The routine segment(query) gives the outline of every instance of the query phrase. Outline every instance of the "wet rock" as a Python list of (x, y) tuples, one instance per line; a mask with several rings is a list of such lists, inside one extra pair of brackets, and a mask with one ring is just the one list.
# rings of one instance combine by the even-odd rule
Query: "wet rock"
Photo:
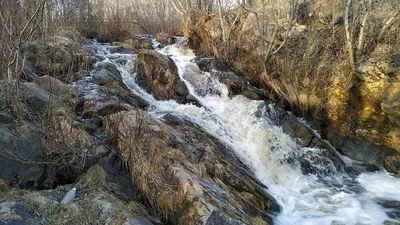
[(214, 210), (208, 218), (206, 223), (204, 224), (209, 225), (238, 225), (242, 224), (241, 222), (233, 219), (223, 212), (218, 210)]
[(297, 139), (302, 146), (311, 147), (317, 147), (317, 146), (321, 147), (325, 145), (325, 144), (321, 142), (321, 138), (316, 136), (313, 130), (308, 126), (299, 120), (294, 114), (290, 112), (286, 112), (283, 108), (275, 104), (271, 104), (265, 107), (265, 112), (268, 116), (268, 118), (272, 119), (277, 125), (282, 127), (282, 130), (293, 138)]
[[(400, 220), (400, 202), (398, 201), (385, 200), (381, 199), (378, 203), (387, 210), (387, 215), (391, 218), (395, 220)], [(384, 223), (387, 224), (391, 224), (393, 223)], [(395, 223), (392, 224), (396, 224), (397, 223)]]
[(318, 176), (323, 181), (327, 176), (329, 180), (330, 179), (339, 173), (346, 172), (345, 164), (334, 154), (330, 151), (325, 149), (308, 149), (299, 159), (299, 160), (303, 174), (314, 174)]
[[(129, 104), (137, 107), (142, 108), (146, 107), (149, 104), (139, 97), (133, 94), (124, 83), (120, 73), (114, 64), (110, 63), (100, 63), (97, 67), (93, 75), (94, 82), (105, 88), (99, 88), (96, 90), (102, 94), (100, 96), (96, 96), (96, 101), (92, 105), (96, 105), (95, 110), (89, 113), (91, 114), (100, 110), (100, 114), (105, 115), (113, 110), (117, 111), (122, 110)], [(82, 107), (87, 99), (83, 97), (78, 105)], [(104, 108), (104, 112), (101, 112), (100, 108)], [(77, 110), (82, 111), (78, 106)], [(107, 109), (112, 109), (111, 111)]]
[(112, 42), (113, 45), (117, 45), (118, 46), (117, 51), (118, 53), (127, 54), (133, 54), (133, 53), (136, 49), (140, 49), (139, 41), (133, 38), (128, 38), (130, 39), (127, 39), (122, 42)]
[(186, 85), (183, 81), (178, 81), (176, 85), (175, 84), (176, 93), (177, 93), (181, 96), (187, 96), (189, 93), (189, 91)]
[(113, 148), (111, 153), (108, 157), (101, 160), (99, 164), (104, 170), (107, 173), (106, 180), (109, 183), (113, 183), (118, 184), (118, 187), (116, 188), (118, 197), (119, 197), (127, 201), (137, 201), (142, 200), (141, 194), (136, 186), (132, 183), (129, 175), (124, 165), (122, 159), (121, 161)]
[(185, 65), (185, 79), (191, 83), (195, 90), (198, 95), (204, 96), (207, 92), (208, 77), (203, 75), (202, 73), (203, 73), (197, 65), (198, 64), (193, 63), (189, 63)]
[(329, 126), (327, 130), (327, 137), (328, 139), (334, 146), (339, 147), (343, 144), (346, 138), (340, 131), (332, 126)]
[(315, 134), (311, 127), (300, 121), (296, 116), (289, 112), (287, 112), (281, 107), (275, 104), (271, 104), (265, 107), (265, 112), (268, 116), (277, 126), (281, 126), (285, 133), (298, 140), (299, 144), (305, 147), (318, 148), (319, 150), (311, 151), (313, 150), (308, 150), (300, 154), (295, 156), (295, 158), (290, 158), (288, 162), (294, 162), (299, 161), (303, 174), (315, 174), (323, 179), (328, 175), (332, 175), (338, 172), (352, 172), (352, 168), (347, 167), (345, 163), (342, 161), (335, 148), (329, 141), (322, 139), (319, 134)]
[(99, 64), (98, 65), (95, 72), (94, 71), (93, 77), (96, 83), (101, 84), (103, 84), (109, 82), (109, 79), (122, 82), (122, 78), (118, 70), (115, 66), (114, 64), (108, 62), (104, 62)]
[(138, 68), (139, 76), (143, 79), (146, 86), (153, 94), (157, 99), (162, 100), (175, 99), (181, 102), (185, 102), (186, 96), (185, 94), (188, 93), (183, 86), (184, 84), (180, 84), (180, 80), (176, 66), (172, 59), (155, 51), (142, 51), (137, 55), (138, 63)]
[[(116, 146), (121, 159), (131, 168), (130, 175), (133, 182), (137, 184), (147, 201), (155, 207), (160, 209), (164, 212), (164, 216), (170, 223), (197, 224), (217, 224), (221, 222), (225, 224), (248, 224), (247, 217), (252, 216), (262, 216), (266, 217), (279, 211), (279, 207), (270, 195), (266, 193), (264, 187), (255, 179), (253, 174), (236, 159), (233, 153), (222, 144), (192, 123), (167, 114), (163, 121), (153, 118), (145, 111), (137, 111), (121, 112), (110, 116), (106, 121), (107, 136)], [(161, 182), (163, 186), (156, 185)]]
[(227, 86), (229, 91), (230, 96), (238, 95), (242, 95), (250, 99), (254, 100), (258, 100), (267, 99), (266, 95), (260, 90), (251, 85), (247, 80), (235, 74), (222, 64), (217, 62), (215, 59), (210, 58), (206, 58), (202, 59), (198, 58), (197, 57), (196, 62), (200, 69), (211, 74), (211, 76), (216, 77), (219, 81)]
[(391, 155), (395, 153), (395, 150), (382, 146), (371, 143), (361, 140), (351, 138), (347, 138), (338, 148), (343, 154), (353, 159), (371, 164), (379, 165), (383, 165), (384, 159), (386, 155)]
[(196, 64), (198, 65), (201, 70), (211, 73), (213, 70), (225, 72), (229, 72), (230, 70), (223, 64), (217, 61), (216, 59), (212, 58), (205, 58), (197, 57), (195, 60)]
[(294, 115), (290, 114), (285, 114), (287, 115), (283, 117), (280, 122), (283, 131), (293, 137), (293, 138), (297, 138), (303, 146), (310, 146), (311, 143), (315, 136), (315, 134), (308, 128), (305, 125), (298, 121), (298, 120)]
[(164, 33), (159, 33), (157, 34), (156, 35), (156, 41), (164, 45), (168, 45), (172, 44), (172, 36), (170, 34)]

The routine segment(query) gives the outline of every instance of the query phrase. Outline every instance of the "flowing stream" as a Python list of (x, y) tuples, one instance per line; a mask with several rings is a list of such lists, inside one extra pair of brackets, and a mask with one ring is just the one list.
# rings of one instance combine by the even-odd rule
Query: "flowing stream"
[[(323, 177), (311, 174), (303, 174), (299, 164), (296, 160), (305, 153), (313, 155), (317, 155), (326, 150), (300, 147), (296, 141), (283, 132), (281, 128), (275, 124), (274, 119), (265, 112), (266, 107), (274, 107), (262, 101), (250, 100), (240, 95), (232, 98), (228, 97), (228, 88), (209, 73), (203, 72), (195, 74), (186, 72), (189, 67), (196, 66), (194, 62), (195, 56), (191, 49), (183, 45), (184, 39), (175, 44), (167, 46), (157, 51), (171, 57), (177, 65), (180, 78), (185, 82), (191, 94), (196, 97), (202, 107), (189, 104), (180, 104), (173, 100), (165, 101), (159, 101), (140, 87), (135, 81), (135, 55), (129, 54), (113, 53), (116, 47), (111, 45), (94, 42), (92, 46), (101, 60), (115, 64), (123, 77), (124, 82), (131, 91), (149, 103), (148, 111), (152, 115), (159, 118), (168, 113), (191, 120), (232, 149), (240, 160), (248, 166), (259, 180), (268, 187), (268, 192), (275, 198), (282, 208), (281, 213), (274, 218), (274, 224), (289, 225), (302, 224), (329, 225), (400, 224), (399, 218), (389, 216), (394, 209), (381, 207), (380, 201), (400, 201), (400, 179), (394, 177), (385, 172), (367, 173), (352, 176), (336, 170), (332, 164), (323, 165), (323, 170), (330, 170)], [(96, 95), (95, 90), (88, 87), (88, 94)], [(350, 165), (354, 162), (346, 158), (345, 162)]]

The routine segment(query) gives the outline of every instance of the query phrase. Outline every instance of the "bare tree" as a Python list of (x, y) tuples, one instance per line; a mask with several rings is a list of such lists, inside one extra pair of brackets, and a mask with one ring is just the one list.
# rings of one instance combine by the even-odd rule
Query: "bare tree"
[[(365, 48), (366, 31), (369, 29), (369, 24), (370, 16), (373, 10), (378, 10), (377, 6), (386, 4), (390, 4), (383, 1), (377, 0), (365, 0), (361, 1), (357, 0), (342, 0), (342, 6), (345, 30), (346, 46), (349, 57), (349, 61), (355, 73), (357, 66), (361, 63)], [(375, 42), (379, 42), (383, 37), (388, 28), (391, 26), (396, 17), (400, 15), (400, 8), (398, 5), (392, 14), (383, 21), (383, 25), (378, 35), (370, 37), (369, 38), (375, 39)]]
[[(4, 37), (3, 49), (2, 53), (6, 61), (8, 90), (8, 100), (13, 106), (17, 107), (17, 100), (19, 97), (19, 78), (25, 65), (25, 56), (22, 52), (22, 48), (24, 44), (32, 40), (35, 31), (39, 26), (43, 19), (44, 6), (47, 0), (40, 0), (35, 6), (34, 10), (32, 12), (28, 12), (24, 15), (29, 15), (23, 23), (21, 23), (21, 14), (14, 14), (23, 10), (24, 10), (23, 6), (16, 4), (9, 4), (7, 8), (2, 8), (7, 10), (0, 10), (0, 19), (2, 26), (2, 37)], [(11, 6), (15, 7), (14, 12), (6, 11), (12, 9)]]

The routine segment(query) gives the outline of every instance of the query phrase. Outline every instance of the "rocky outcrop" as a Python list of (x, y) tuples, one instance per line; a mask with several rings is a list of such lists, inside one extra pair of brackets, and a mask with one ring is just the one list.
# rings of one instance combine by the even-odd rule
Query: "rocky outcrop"
[(117, 147), (120, 157), (129, 168), (132, 181), (137, 184), (149, 204), (161, 210), (166, 220), (175, 224), (249, 224), (249, 218), (261, 216), (265, 221), (270, 221), (269, 215), (279, 212), (279, 207), (273, 199), (265, 192), (265, 188), (258, 183), (250, 171), (237, 161), (232, 152), (223, 145), (193, 124), (170, 115), (164, 116), (163, 121), (154, 118), (145, 112), (138, 110), (126, 112), (121, 112), (110, 116), (106, 123), (108, 137)]
[(138, 75), (143, 79), (146, 86), (153, 94), (157, 99), (162, 100), (175, 99), (181, 102), (186, 102), (186, 98), (189, 93), (185, 84), (180, 80), (177, 68), (175, 64), (172, 59), (155, 51), (148, 50), (140, 52), (137, 56), (137, 61)]
[(17, 224), (31, 224), (35, 225), (44, 224), (107, 224), (130, 225), (148, 225), (157, 224), (158, 220), (150, 216), (145, 207), (135, 199), (125, 199), (117, 195), (120, 184), (108, 181), (110, 176), (102, 167), (96, 165), (89, 169), (87, 173), (79, 179), (76, 185), (77, 191), (75, 199), (69, 204), (59, 204), (66, 192), (71, 189), (73, 185), (68, 185), (49, 190), (39, 191), (16, 190), (8, 188), (2, 184), (0, 179), (0, 198), (2, 193), (7, 193), (7, 198), (0, 203), (0, 223), (8, 225)]
[[(69, 35), (48, 37), (46, 40), (34, 41), (30, 42), (23, 50), (26, 54), (27, 61), (26, 62), (26, 66), (24, 72), (27, 77), (34, 77), (32, 74), (40, 75), (45, 74), (55, 77), (66, 83), (69, 83), (74, 80), (74, 73), (78, 71), (81, 68), (85, 68), (91, 65), (91, 54), (84, 48), (82, 48), (86, 41), (80, 34), (71, 30)], [(63, 35), (63, 32), (59, 33)]]
[(15, 133), (13, 126), (15, 118), (6, 112), (1, 112), (0, 115), (0, 178), (7, 183), (23, 187), (37, 187), (40, 185), (39, 181), (44, 171), (44, 165), (42, 164), (43, 158), (43, 152), (44, 148), (41, 143), (40, 138), (34, 131), (30, 125), (26, 123), (20, 126), (19, 133)]

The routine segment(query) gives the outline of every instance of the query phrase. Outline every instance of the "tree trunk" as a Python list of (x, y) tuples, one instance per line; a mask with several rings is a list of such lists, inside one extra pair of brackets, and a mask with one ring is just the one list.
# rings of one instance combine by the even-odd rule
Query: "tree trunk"
[(342, 1), (343, 4), (343, 1), (346, 1), (346, 5), (344, 7), (344, 23), (345, 27), (346, 43), (347, 48), (349, 56), (349, 60), (353, 71), (355, 71), (355, 67), (354, 50), (352, 42), (352, 30), (350, 22), (349, 23), (350, 12), (352, 5), (352, 0), (343, 0)]

